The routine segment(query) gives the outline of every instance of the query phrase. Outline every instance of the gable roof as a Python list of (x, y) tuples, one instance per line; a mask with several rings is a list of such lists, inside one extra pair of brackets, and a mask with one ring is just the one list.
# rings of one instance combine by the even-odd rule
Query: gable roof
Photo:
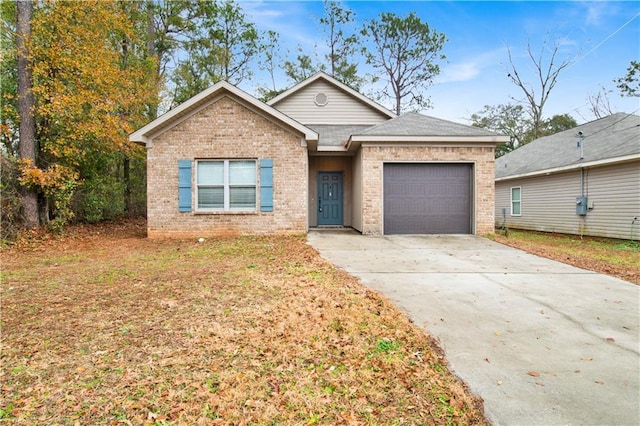
[(195, 113), (206, 107), (222, 96), (229, 96), (242, 103), (246, 106), (267, 117), (299, 132), (309, 141), (318, 141), (318, 135), (315, 131), (301, 124), (288, 116), (260, 101), (247, 93), (225, 81), (221, 81), (189, 99), (175, 108), (167, 112), (133, 133), (129, 135), (129, 140), (138, 143), (143, 143), (150, 147), (152, 139)]
[(345, 142), (349, 139), (349, 137), (371, 127), (370, 125), (319, 125), (311, 124), (308, 126), (318, 133), (320, 138), (318, 145), (321, 146), (343, 146)]
[(323, 72), (318, 72), (305, 80), (295, 85), (267, 102), (268, 105), (275, 107), (279, 103), (303, 89), (319, 80), (322, 80), (334, 86), (345, 93), (387, 117), (392, 118), (397, 116), (396, 114), (341, 82), (327, 74)]
[[(508, 179), (549, 173), (602, 164), (613, 163), (635, 159), (640, 159), (640, 116), (626, 113), (617, 113), (606, 117), (592, 121), (568, 130), (537, 139), (501, 157), (496, 160), (496, 180)], [(578, 144), (581, 140), (583, 145), (581, 150)], [(581, 160), (581, 151), (584, 156)]]
[(347, 144), (356, 146), (363, 142), (410, 142), (489, 143), (495, 145), (509, 142), (509, 137), (485, 129), (479, 128), (416, 113), (410, 112), (364, 130), (351, 136)]
[(413, 112), (409, 112), (385, 122), (371, 127), (358, 135), (372, 135), (381, 136), (385, 135), (400, 136), (475, 136), (499, 136), (499, 134), (482, 128), (470, 126)]

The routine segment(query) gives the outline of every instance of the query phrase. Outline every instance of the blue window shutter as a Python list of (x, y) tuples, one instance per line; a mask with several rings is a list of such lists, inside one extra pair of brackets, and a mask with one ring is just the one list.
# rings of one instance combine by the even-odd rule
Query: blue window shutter
[(273, 161), (270, 159), (261, 159), (260, 162), (260, 211), (265, 212), (273, 212)]
[(191, 189), (192, 171), (192, 165), (191, 160), (178, 160), (179, 174), (179, 181), (178, 208), (179, 212), (191, 212), (192, 208), (192, 193)]

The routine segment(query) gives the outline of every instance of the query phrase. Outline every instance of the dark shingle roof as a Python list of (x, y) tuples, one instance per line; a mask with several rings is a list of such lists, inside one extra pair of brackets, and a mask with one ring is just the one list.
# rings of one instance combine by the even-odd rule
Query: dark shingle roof
[[(496, 160), (496, 178), (501, 178), (531, 173), (589, 162), (611, 159), (629, 155), (640, 154), (640, 116), (623, 113), (617, 113), (550, 136), (540, 138), (501, 157)], [(579, 131), (583, 136), (583, 159), (580, 159), (580, 149), (577, 144), (580, 140)]]
[(365, 125), (308, 125), (308, 127), (319, 134), (319, 138), (318, 145), (327, 146), (340, 146), (353, 134), (355, 134), (371, 127), (371, 124)]
[(357, 135), (384, 136), (497, 136), (497, 133), (484, 129), (457, 123), (416, 113), (407, 113), (372, 127), (362, 132)]

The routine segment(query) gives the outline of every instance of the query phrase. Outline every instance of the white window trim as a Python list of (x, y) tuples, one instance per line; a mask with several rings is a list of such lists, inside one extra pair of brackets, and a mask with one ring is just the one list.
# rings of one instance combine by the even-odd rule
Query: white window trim
[[(522, 216), (522, 188), (521, 186), (517, 186), (515, 187), (511, 187), (510, 190), (510, 215), (513, 216)], [(515, 189), (519, 189), (519, 193), (520, 197), (518, 200), (514, 200), (513, 197), (513, 190)], [(518, 204), (520, 208), (520, 212), (516, 214), (514, 214), (514, 202)]]
[[(195, 204), (196, 212), (203, 213), (234, 212), (247, 213), (253, 213), (257, 212), (258, 206), (258, 161), (255, 159), (247, 159), (236, 158), (232, 159), (204, 159), (196, 160), (196, 165), (195, 169), (196, 173), (195, 180)], [(254, 184), (255, 190), (254, 208), (230, 208), (230, 187), (235, 186), (230, 184), (229, 169), (229, 163), (232, 161), (249, 161), (253, 162), (256, 169), (256, 179)], [(198, 183), (198, 162), (223, 162), (223, 200), (224, 205), (222, 209), (218, 208), (203, 208), (199, 207), (199, 202), (198, 198), (200, 185)], [(242, 186), (250, 186), (248, 185), (239, 185)]]

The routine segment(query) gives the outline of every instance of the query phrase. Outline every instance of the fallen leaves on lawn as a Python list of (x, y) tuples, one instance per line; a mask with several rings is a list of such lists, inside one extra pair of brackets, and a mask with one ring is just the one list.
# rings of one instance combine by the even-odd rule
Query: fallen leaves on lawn
[(558, 261), (584, 269), (616, 277), (640, 285), (640, 245), (638, 241), (621, 240), (563, 234), (516, 230), (510, 232), (508, 237), (498, 234), (492, 237), (497, 242), (526, 251), (533, 254)]
[(64, 238), (37, 238), (2, 252), (2, 368), (0, 418), (24, 424), (458, 424), (484, 424), (481, 401), (469, 394), (466, 388), (446, 368), (446, 361), (432, 339), (381, 296), (365, 288), (357, 280), (321, 259), (302, 237), (244, 237), (185, 241), (147, 240), (137, 224), (129, 231), (119, 223), (113, 231), (104, 225), (73, 230)]

